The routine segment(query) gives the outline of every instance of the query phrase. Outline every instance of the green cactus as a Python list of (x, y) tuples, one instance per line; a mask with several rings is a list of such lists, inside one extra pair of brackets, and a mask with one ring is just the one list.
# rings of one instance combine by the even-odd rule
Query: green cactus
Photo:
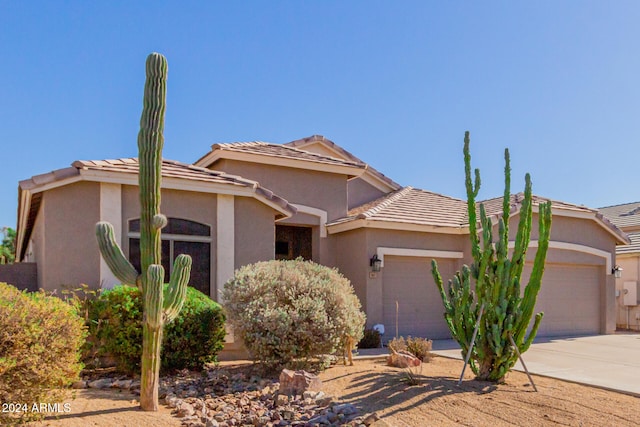
[(102, 257), (116, 277), (124, 284), (136, 286), (141, 290), (143, 302), (143, 345), (140, 405), (142, 410), (157, 411), (161, 343), (164, 324), (173, 320), (181, 310), (184, 301), (192, 263), (191, 258), (186, 255), (180, 255), (175, 259), (169, 285), (163, 292), (164, 270), (161, 264), (161, 230), (167, 223), (166, 217), (160, 213), (161, 191), (161, 176), (167, 67), (167, 62), (164, 56), (153, 52), (148, 57), (146, 63), (146, 79), (142, 114), (138, 137), (139, 159), (139, 191), (141, 211), (140, 220), (140, 239), (141, 269), (144, 274), (139, 274), (125, 256), (116, 242), (114, 230), (111, 224), (100, 221), (96, 226), (96, 234)]
[[(449, 282), (446, 291), (436, 261), (432, 259), (432, 273), (441, 295), (445, 308), (445, 319), (453, 337), (461, 347), (463, 357), (467, 358), (473, 333), (480, 311), (484, 307), (475, 342), (470, 358), (470, 366), (478, 379), (500, 382), (517, 361), (518, 356), (510, 341), (512, 337), (520, 353), (524, 353), (529, 348), (539, 328), (543, 313), (536, 314), (531, 331), (527, 333), (533, 313), (543, 274), (551, 227), (551, 202), (539, 204), (538, 248), (529, 281), (521, 297), (520, 283), (530, 239), (532, 219), (532, 205), (531, 182), (529, 174), (525, 175), (525, 188), (513, 252), (509, 259), (509, 219), (511, 211), (510, 200), (510, 165), (509, 152), (505, 149), (505, 184), (502, 215), (498, 220), (498, 230), (497, 241), (493, 241), (493, 221), (487, 216), (484, 205), (480, 205), (480, 221), (482, 240), (479, 236), (477, 226), (476, 197), (480, 187), (480, 171), (475, 169), (475, 182), (471, 176), (471, 158), (469, 150), (469, 132), (465, 132), (464, 145), (465, 179), (472, 256), (474, 261), (470, 267), (465, 265)], [(476, 284), (472, 290), (472, 280)]]

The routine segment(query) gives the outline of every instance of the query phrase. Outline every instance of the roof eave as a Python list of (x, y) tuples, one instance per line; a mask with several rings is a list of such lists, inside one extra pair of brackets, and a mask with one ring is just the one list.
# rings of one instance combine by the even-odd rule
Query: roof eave
[(209, 167), (221, 160), (232, 160), (286, 167), (338, 174), (345, 175), (349, 177), (358, 177), (365, 173), (366, 169), (366, 165), (342, 165), (319, 162), (308, 160), (289, 158), (265, 154), (241, 152), (221, 149), (216, 149), (193, 164), (200, 167)]
[(406, 222), (395, 221), (377, 220), (365, 218), (354, 218), (354, 219), (337, 222), (331, 224), (327, 224), (327, 230), (329, 234), (336, 234), (361, 228), (380, 229), (406, 231), (431, 233), (450, 234), (459, 235), (468, 234), (468, 227), (448, 226), (429, 224), (421, 224)]

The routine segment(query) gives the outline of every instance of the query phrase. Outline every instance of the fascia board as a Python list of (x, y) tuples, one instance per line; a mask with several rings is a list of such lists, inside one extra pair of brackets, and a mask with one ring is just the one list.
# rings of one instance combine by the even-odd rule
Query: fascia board
[(219, 150), (209, 158), (205, 158), (206, 162), (198, 162), (195, 166), (206, 167), (221, 159), (242, 161), (261, 164), (286, 167), (308, 170), (346, 175), (351, 176), (360, 176), (365, 172), (366, 168), (361, 168), (354, 166), (338, 165), (286, 158), (261, 154)]
[(468, 234), (468, 227), (452, 227), (429, 225), (406, 223), (401, 222), (381, 221), (362, 219), (355, 220), (327, 226), (329, 234), (335, 234), (360, 228), (384, 229), (389, 230), (409, 231), (422, 232), (459, 235)]

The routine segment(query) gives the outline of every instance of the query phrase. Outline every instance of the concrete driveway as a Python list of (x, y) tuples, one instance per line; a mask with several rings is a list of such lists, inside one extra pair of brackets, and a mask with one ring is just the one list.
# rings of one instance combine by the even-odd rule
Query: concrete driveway
[[(623, 392), (640, 396), (640, 333), (620, 333), (619, 334), (590, 336), (541, 338), (537, 339), (527, 352), (523, 354), (523, 358), (530, 373), (586, 384)], [(434, 354), (461, 359), (460, 348), (454, 340), (438, 340), (433, 342)], [(518, 363), (514, 369), (523, 370), (522, 366)]]

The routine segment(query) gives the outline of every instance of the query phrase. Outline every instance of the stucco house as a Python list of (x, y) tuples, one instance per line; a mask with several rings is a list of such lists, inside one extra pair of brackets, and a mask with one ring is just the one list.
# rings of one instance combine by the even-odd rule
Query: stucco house
[[(441, 301), (430, 273), (430, 259), (437, 258), (443, 277), (451, 277), (463, 264), (471, 262), (465, 201), (412, 187), (403, 187), (330, 140), (318, 135), (284, 144), (259, 142), (216, 144), (196, 162), (188, 164), (164, 160), (162, 212), (171, 220), (162, 234), (167, 267), (174, 254), (187, 253), (194, 255), (194, 277), (191, 284), (215, 299), (236, 268), (254, 261), (303, 257), (338, 269), (351, 281), (367, 315), (367, 325), (385, 324), (387, 338), (396, 333), (437, 339), (449, 337)], [(104, 219), (115, 225), (122, 249), (136, 263), (138, 234), (137, 159), (114, 160), (74, 162), (73, 166), (19, 182), (18, 259), (38, 263), (38, 286), (49, 290), (64, 284), (88, 283), (92, 286), (112, 286), (117, 282), (100, 258), (94, 235), (94, 223)], [(540, 335), (612, 333), (616, 326), (615, 281), (611, 271), (616, 262), (616, 246), (629, 243), (627, 237), (596, 210), (554, 200), (552, 233), (545, 274), (537, 308), (545, 312)], [(512, 231), (516, 228), (522, 195), (513, 195)], [(500, 198), (484, 201), (489, 214), (498, 214), (502, 202)], [(531, 247), (537, 244), (537, 229), (533, 227)], [(535, 198), (535, 212), (540, 198)]]
[(616, 279), (617, 325), (621, 328), (640, 331), (640, 202), (622, 204), (600, 208), (600, 212), (606, 216), (609, 220), (628, 235), (631, 244), (624, 246), (617, 247), (616, 252), (617, 264), (622, 268), (621, 277)]

